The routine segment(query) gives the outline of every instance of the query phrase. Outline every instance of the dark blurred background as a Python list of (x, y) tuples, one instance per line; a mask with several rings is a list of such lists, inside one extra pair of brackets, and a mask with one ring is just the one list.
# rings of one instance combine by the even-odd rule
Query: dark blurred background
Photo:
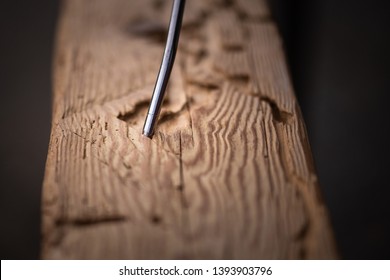
[[(388, 172), (389, 150), (389, 128), (387, 110), (389, 106), (390, 82), (390, 1), (336, 0), (269, 0), (274, 16), (284, 40), (287, 57), (295, 89), (304, 114), (322, 189), (329, 210), (341, 256), (347, 259), (390, 259), (390, 188)], [(2, 225), (0, 231), (0, 258), (5, 259), (34, 259), (39, 257), (41, 188), (49, 138), (51, 102), (51, 68), (55, 27), (59, 5), (59, 0), (21, 1), (8, 1), (0, 3), (1, 36), (0, 55), (0, 126), (2, 133), (0, 140), (0, 216)]]

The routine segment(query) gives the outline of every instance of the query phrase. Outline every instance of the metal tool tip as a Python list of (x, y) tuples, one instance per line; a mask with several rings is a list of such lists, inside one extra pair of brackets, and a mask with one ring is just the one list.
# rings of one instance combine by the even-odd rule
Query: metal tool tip
[(155, 114), (148, 113), (146, 119), (145, 118), (145, 123), (144, 125), (142, 134), (147, 137), (151, 139), (154, 133), (154, 127), (157, 120), (157, 115)]
[(144, 130), (143, 131), (142, 135), (147, 137), (151, 139), (152, 139), (153, 135), (153, 132)]

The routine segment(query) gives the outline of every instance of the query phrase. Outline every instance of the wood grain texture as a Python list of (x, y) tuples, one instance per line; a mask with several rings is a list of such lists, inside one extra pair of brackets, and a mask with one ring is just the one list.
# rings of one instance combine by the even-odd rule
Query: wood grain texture
[(171, 1), (87, 0), (68, 0), (63, 3), (56, 44), (52, 130), (45, 175), (43, 197), (43, 234), (42, 257), (46, 259), (264, 259), (337, 258), (326, 209), (321, 199), (303, 121), (291, 85), (285, 63), (281, 41), (264, 2), (247, 0), (207, 0), (187, 1), (179, 49), (156, 134), (152, 140), (141, 136), (141, 130), (162, 55)]

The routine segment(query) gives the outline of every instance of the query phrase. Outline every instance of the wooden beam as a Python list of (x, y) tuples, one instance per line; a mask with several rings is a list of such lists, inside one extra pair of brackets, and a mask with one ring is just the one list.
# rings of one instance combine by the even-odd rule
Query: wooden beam
[(294, 95), (285, 63), (281, 41), (264, 2), (247, 0), (207, 0), (187, 1), (180, 46), (156, 134), (152, 140), (141, 136), (142, 125), (153, 88), (164, 46), (171, 1), (87, 0), (66, 0), (63, 4), (57, 35), (55, 60), (53, 122), (43, 190), (43, 238), (42, 257), (46, 259), (265, 259), (337, 258), (326, 209), (320, 195), (304, 124)]

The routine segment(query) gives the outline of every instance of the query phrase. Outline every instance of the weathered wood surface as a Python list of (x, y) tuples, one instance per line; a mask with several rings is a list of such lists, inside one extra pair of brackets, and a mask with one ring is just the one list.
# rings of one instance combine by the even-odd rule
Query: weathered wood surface
[(49, 259), (119, 259), (172, 259), (181, 258), (232, 259), (259, 259), (336, 258), (335, 247), (325, 207), (321, 199), (303, 121), (291, 85), (285, 63), (281, 41), (264, 2), (247, 0), (188, 0), (178, 54), (158, 128), (153, 141), (140, 135), (162, 54), (171, 5), (171, 1), (87, 0), (66, 0), (63, 4), (57, 37), (54, 83), (53, 123), (43, 191), (43, 236), (42, 257)]

